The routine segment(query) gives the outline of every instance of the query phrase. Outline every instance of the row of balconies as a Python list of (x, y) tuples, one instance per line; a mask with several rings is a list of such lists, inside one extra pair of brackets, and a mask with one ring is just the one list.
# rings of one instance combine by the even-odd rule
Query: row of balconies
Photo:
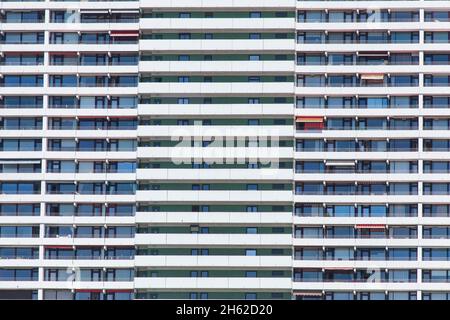
[[(28, 267), (31, 265), (34, 267), (70, 267), (76, 268), (83, 267), (116, 267), (120, 268), (133, 267), (147, 267), (150, 265), (153, 267), (212, 267), (239, 267), (243, 268), (276, 267), (311, 268), (317, 269), (343, 270), (349, 270), (361, 268), (386, 269), (445, 269), (450, 267), (449, 261), (413, 261), (357, 260), (341, 260), (337, 261), (327, 260), (297, 260), (291, 261), (292, 257), (285, 257), (285, 264), (281, 263), (274, 263), (266, 259), (270, 257), (263, 257), (256, 259), (248, 259), (244, 256), (224, 256), (194, 257), (177, 255), (172, 258), (178, 258), (178, 265), (174, 260), (168, 261), (166, 256), (160, 256), (159, 263), (152, 259), (146, 259), (152, 256), (136, 256), (135, 260), (126, 258), (122, 259), (111, 259), (107, 260), (97, 259), (72, 259), (65, 257), (61, 259), (0, 259), (0, 267)], [(276, 259), (283, 258), (279, 256), (271, 259)], [(238, 263), (240, 258), (243, 263)]]
[(385, 261), (381, 260), (377, 261), (360, 260), (362, 261), (341, 260), (337, 261), (317, 260), (293, 260), (293, 268), (310, 268), (330, 270), (337, 270), (342, 269), (347, 270), (368, 268), (385, 270), (383, 269), (444, 269), (449, 267), (449, 261)]
[(240, 246), (244, 245), (251, 246), (288, 246), (292, 245), (292, 234), (138, 234), (135, 235), (134, 241), (135, 245), (147, 245), (151, 246), (158, 245), (191, 245), (195, 246), (200, 245), (208, 245), (212, 246), (219, 245), (230, 246), (235, 245)]
[(138, 92), (138, 87), (52, 87), (37, 86), (33, 87), (0, 87), (0, 95), (46, 95), (46, 94), (53, 95), (76, 95), (85, 96), (108, 95), (131, 95), (136, 96)]
[[(40, 216), (5, 216), (1, 215), (0, 218), (0, 224), (11, 225), (16, 223), (25, 224), (57, 224), (74, 226), (95, 225), (101, 226), (108, 225), (122, 224), (133, 225), (136, 221), (135, 216), (54, 216), (50, 215)], [(152, 212), (147, 214), (151, 216)], [(290, 218), (291, 216), (290, 212), (289, 214)], [(145, 221), (146, 219), (142, 219)]]
[(303, 108), (300, 104), (295, 109), (292, 103), (269, 103), (247, 104), (238, 103), (236, 104), (201, 104), (197, 103), (185, 104), (153, 104), (144, 102), (138, 105), (138, 109), (128, 108), (119, 109), (95, 108), (44, 108), (41, 106), (38, 108), (26, 108), (19, 106), (0, 107), (3, 116), (29, 117), (34, 116), (61, 117), (84, 117), (88, 116), (97, 117), (102, 117), (106, 116), (115, 117), (132, 117), (138, 114), (144, 116), (164, 116), (181, 115), (185, 116), (201, 114), (206, 117), (212, 116), (247, 115), (278, 115), (287, 115), (291, 116), (295, 112), (298, 116), (329, 117), (348, 116), (350, 111), (352, 116), (361, 117), (372, 117), (379, 116), (381, 109), (384, 116), (393, 117), (430, 117), (434, 116), (439, 117), (450, 116), (450, 109), (447, 104), (425, 106), (419, 109), (418, 106), (411, 108), (360, 108), (356, 105), (350, 105), (345, 108), (326, 108), (322, 107), (312, 108)]
[(122, 43), (100, 44), (2, 44), (2, 51), (7, 52), (17, 52), (17, 51), (33, 53), (38, 52), (59, 52), (57, 53), (66, 52), (81, 52), (85, 51), (90, 52), (97, 52), (101, 53), (106, 52), (139, 52), (139, 45), (136, 39), (136, 43)]
[(190, 201), (195, 202), (291, 202), (293, 198), (292, 190), (282, 191), (220, 191), (204, 191), (182, 190), (184, 191), (176, 190), (151, 190), (147, 191), (141, 190), (136, 190), (136, 200), (142, 202), (186, 202)]
[(52, 259), (39, 260), (37, 259), (0, 259), (0, 266), (3, 268), (12, 268), (10, 267), (20, 268), (33, 266), (34, 267), (49, 267), (56, 268), (54, 267), (75, 268), (86, 268), (90, 267), (101, 268), (135, 268), (134, 260), (123, 260), (119, 259), (109, 260), (82, 260), (60, 259), (62, 260)]
[[(0, 7), (4, 10), (23, 9), (23, 2), (27, 2), (27, 10), (33, 9), (34, 10), (43, 10), (51, 8), (52, 9), (65, 9), (69, 6), (65, 1), (61, 1), (27, 0), (7, 0), (2, 2)], [(139, 1), (135, 0), (122, 1), (113, 0), (108, 2), (108, 8), (113, 9), (123, 10), (130, 9), (130, 10), (139, 8)], [(77, 8), (84, 9), (91, 9), (95, 10), (104, 9), (105, 5), (103, 1), (90, 0), (88, 1), (75, 1), (77, 4)]]
[(293, 290), (313, 290), (317, 291), (328, 290), (336, 290), (341, 292), (346, 290), (351, 291), (383, 291), (383, 297), (385, 290), (406, 291), (436, 291), (441, 292), (450, 290), (450, 283), (440, 282), (442, 283), (415, 283), (417, 282), (407, 283), (401, 282), (395, 283), (355, 282), (316, 282), (293, 282)]
[[(38, 223), (45, 224), (57, 224), (82, 225), (108, 225), (121, 224), (148, 223), (177, 223), (192, 223), (196, 224), (201, 223), (234, 224), (291, 224), (293, 218), (291, 212), (265, 212), (263, 213), (253, 212), (173, 212), (137, 212), (135, 216), (53, 216), (49, 215), (43, 216), (20, 216), (12, 215), (6, 216), (4, 215), (0, 216), (0, 224), (12, 224), (16, 223), (27, 224), (34, 224)], [(429, 218), (422, 221), (432, 224), (450, 224), (445, 218)], [(389, 223), (396, 220), (383, 219), (382, 223)], [(411, 220), (404, 220), (398, 219), (402, 222), (412, 224)], [(349, 221), (344, 218), (344, 223)], [(417, 219), (412, 222), (418, 222)]]
[(138, 114), (142, 116), (148, 116), (183, 115), (196, 115), (200, 114), (205, 116), (212, 115), (216, 116), (249, 115), (259, 115), (257, 116), (265, 115), (287, 115), (292, 116), (294, 107), (290, 104), (287, 103), (283, 104), (264, 104), (259, 103), (259, 104), (185, 104), (138, 104)]
[(78, 289), (95, 290), (97, 293), (99, 289), (102, 290), (115, 289), (132, 290), (134, 287), (134, 281), (44, 281), (40, 281), (0, 281), (0, 289), (37, 289), (35, 288), (44, 289), (65, 289), (69, 290), (73, 289), (77, 290)]
[[(253, 30), (295, 30), (295, 18), (184, 18), (140, 18), (139, 28), (142, 30), (185, 30), (187, 29), (192, 32), (196, 30), (200, 31), (209, 30)], [(257, 7), (261, 7), (259, 3)], [(431, 24), (432, 27), (435, 24)], [(413, 27), (408, 28), (412, 29)]]
[[(422, 73), (434, 73), (432, 74), (448, 73), (450, 67), (448, 63), (443, 63), (440, 65), (415, 65), (411, 64), (401, 65), (334, 65), (315, 65), (311, 64), (303, 65), (296, 65), (295, 70), (298, 74), (301, 73), (307, 74), (308, 73), (331, 73), (329, 74), (342, 73), (347, 75), (353, 73), (370, 74), (379, 73), (379, 74), (402, 73), (410, 73), (412, 69)], [(292, 71), (292, 65), (290, 70)]]
[(150, 126), (140, 125), (137, 130), (137, 135), (141, 137), (170, 137), (175, 136), (194, 137), (205, 136), (226, 137), (249, 136), (262, 136), (267, 137), (268, 140), (275, 136), (278, 138), (283, 138), (288, 137), (292, 138), (294, 134), (293, 125), (261, 125), (257, 126), (251, 125), (210, 125), (206, 126), (198, 125), (186, 125), (182, 126), (176, 125), (158, 125)]
[[(326, 95), (336, 96), (341, 95), (414, 95), (420, 94), (429, 95), (437, 95), (442, 94), (443, 88), (447, 88), (449, 84), (435, 84), (432, 86), (418, 87), (420, 86), (394, 87), (373, 86), (361, 87), (345, 87), (297, 86), (296, 88), (293, 82), (280, 83), (276, 82), (266, 83), (159, 83), (141, 83), (138, 84), (140, 94), (177, 94), (175, 93), (186, 94), (198, 93), (207, 94), (215, 94), (219, 93), (230, 94), (284, 94), (291, 95), (295, 93), (299, 95), (315, 96)], [(66, 94), (89, 95), (96, 95), (100, 94), (107, 95), (122, 94), (137, 95), (138, 87), (48, 87), (36, 86), (34, 87), (4, 87), (0, 88), (0, 94), (48, 94), (55, 95)]]
[(278, 277), (268, 278), (254, 278), (228, 277), (220, 278), (216, 277), (198, 278), (170, 277), (141, 277), (135, 277), (134, 284), (134, 289), (144, 289), (148, 288), (161, 289), (175, 289), (180, 290), (193, 288), (197, 289), (198, 288), (228, 290), (232, 289), (236, 290), (255, 289), (288, 289), (292, 288), (292, 282), (291, 278), (282, 278)]
[(0, 202), (8, 203), (15, 202), (39, 202), (44, 201), (53, 202), (74, 203), (79, 202), (90, 203), (94, 202), (101, 203), (131, 203), (136, 201), (136, 195), (97, 195), (65, 194), (66, 195), (60, 194), (56, 195), (52, 194), (11, 194), (5, 195), (3, 194), (0, 200)]
[(68, 281), (0, 281), (0, 289), (33, 289), (37, 288), (48, 289), (64, 289), (68, 290), (75, 289), (95, 290), (122, 289), (182, 289), (186, 290), (191, 289), (216, 289), (235, 290), (264, 289), (289, 290), (293, 288), (295, 290), (313, 290), (317, 291), (328, 290), (335, 290), (342, 292), (346, 290), (351, 291), (383, 291), (383, 297), (385, 290), (404, 291), (434, 291), (439, 292), (450, 291), (450, 283), (441, 282), (435, 283), (410, 283), (398, 282), (388, 283), (360, 282), (356, 283), (348, 282), (294, 282), (289, 278), (284, 279), (280, 278), (183, 278), (176, 277), (172, 278), (137, 278), (133, 281)]
[(366, 22), (305, 22), (297, 21), (295, 25), (295, 30), (308, 31), (316, 31), (320, 30), (350, 32), (359, 31), (361, 32), (367, 30), (374, 31), (380, 31), (382, 32), (387, 30), (398, 31), (416, 31), (420, 30), (433, 31), (439, 31), (447, 29), (448, 21), (416, 21), (410, 22), (406, 21), (398, 22), (393, 22), (377, 21), (374, 18), (374, 21)]
[(222, 161), (225, 159), (246, 159), (292, 159), (294, 152), (292, 147), (269, 148), (261, 147), (237, 147), (233, 148), (213, 147), (198, 148), (186, 147), (179, 147), (175, 148), (171, 147), (137, 147), (137, 158), (151, 158), (166, 159), (168, 158), (178, 160), (180, 159), (188, 161), (191, 159), (216, 159)]
[(273, 60), (275, 61), (139, 61), (139, 71), (144, 72), (175, 72), (179, 73), (192, 72), (203, 72), (207, 73), (212, 72), (235, 72), (239, 73), (246, 72), (293, 72), (295, 62), (291, 60), (285, 61), (279, 61)]
[[(53, 159), (62, 159), (60, 160), (69, 159), (71, 160), (76, 159), (82, 160), (83, 159), (91, 159), (98, 160), (96, 159), (111, 160), (123, 160), (136, 159), (136, 151), (101, 151), (93, 153), (90, 151), (59, 151), (61, 152), (53, 151), (20, 151), (21, 158), (34, 159), (38, 158)], [(2, 159), (17, 159), (17, 151), (2, 151), (0, 155)]]
[[(290, 52), (338, 52), (342, 50), (342, 44), (296, 44), (294, 39), (230, 40), (177, 40), (159, 40), (141, 39), (138, 44), (123, 43), (103, 44), (3, 44), (1, 49), (5, 52), (16, 52), (19, 48), (23, 52), (81, 52), (85, 51), (94, 52), (126, 52), (151, 51), (181, 51), (185, 52), (208, 51), (245, 51), (262, 52), (267, 51)], [(384, 51), (407, 52), (417, 51), (418, 45), (413, 43), (409, 44), (391, 44), (382, 44)], [(369, 51), (380, 51), (380, 44), (369, 44), (363, 43), (359, 44), (351, 43), (346, 45), (346, 52)], [(429, 52), (442, 52), (449, 51), (449, 43), (427, 43), (425, 44), (420, 44), (420, 49)]]
[(76, 72), (79, 74), (107, 73), (116, 74), (121, 74), (138, 73), (138, 65), (120, 65), (122, 66), (114, 65), (115, 66), (107, 65), (68, 65), (43, 65), (45, 64), (37, 65), (15, 65), (11, 64), (7, 65), (0, 64), (0, 73), (9, 74), (45, 73), (70, 74)]
[(310, 247), (314, 246), (333, 247), (382, 247), (429, 247), (442, 248), (450, 246), (450, 242), (449, 239), (380, 239), (375, 238), (371, 239), (363, 238), (354, 239), (344, 238), (335, 238), (329, 239), (317, 238), (312, 241), (311, 238), (295, 238), (292, 240), (294, 247)]
[[(88, 21), (82, 22), (76, 21), (67, 23), (61, 22), (51, 22), (43, 25), (43, 22), (31, 21), (27, 24), (27, 30), (33, 30), (40, 31), (45, 27), (46, 30), (55, 31), (65, 30), (66, 31), (108, 31), (112, 29), (129, 30), (137, 30), (138, 28), (142, 30), (185, 30), (187, 24), (189, 30), (232, 30), (236, 29), (243, 30), (310, 30), (314, 31), (319, 30), (345, 31), (352, 30), (378, 30), (383, 31), (387, 30), (404, 31), (418, 30), (439, 31), (445, 29), (447, 21), (428, 21), (424, 22), (416, 21), (387, 22), (383, 21), (363, 22), (317, 22), (313, 23), (309, 22), (295, 21), (295, 18), (266, 18), (141, 18), (137, 18), (133, 21)], [(2, 22), (2, 29), (8, 31), (19, 30), (23, 30), (23, 22), (12, 22)]]
[[(322, 138), (332, 140), (341, 138), (352, 139), (365, 139), (370, 138), (374, 139), (379, 138), (386, 139), (411, 138), (430, 139), (443, 138), (441, 139), (450, 138), (450, 131), (446, 130), (429, 130), (407, 129), (390, 130), (386, 129), (368, 130), (328, 130), (324, 129), (323, 131), (319, 130), (296, 130), (295, 137), (298, 138)], [(383, 151), (387, 152), (392, 151), (403, 151), (395, 148), (384, 146), (377, 150), (360, 150), (360, 146), (355, 146), (355, 148), (350, 147), (349, 151), (359, 152), (358, 151), (366, 152)], [(424, 151), (428, 152), (445, 151), (445, 147), (441, 149), (433, 146), (426, 146), (424, 142)], [(414, 151), (414, 147), (409, 150), (403, 150), (406, 151)], [(322, 150), (316, 150), (319, 151), (325, 151), (326, 147)], [(304, 150), (308, 152), (312, 150)], [(330, 151), (334, 149), (331, 147)], [(339, 152), (339, 149), (335, 151)]]
[[(347, 9), (357, 9), (366, 10), (368, 5), (366, 4), (372, 1), (351, 2), (345, 1), (324, 1), (310, 0), (306, 1), (284, 0), (263, 0), (257, 7), (271, 9), (273, 8), (278, 10), (283, 9), (332, 9), (340, 10)], [(238, 3), (232, 0), (226, 0), (220, 1), (218, 0), (208, 1), (207, 5), (201, 1), (197, 0), (187, 0), (183, 2), (183, 8), (203, 8), (207, 7), (212, 9), (223, 8), (232, 9), (237, 8), (254, 10), (254, 3), (250, 0), (243, 0)], [(400, 1), (390, 2), (392, 1), (385, 1), (379, 5), (380, 9), (385, 8), (390, 8), (394, 7), (398, 9), (405, 9), (409, 10), (422, 8), (429, 9), (437, 8), (438, 9), (447, 8), (446, 1), (416, 1), (412, 3), (404, 3)], [(156, 0), (149, 0), (139, 4), (141, 8), (177, 9), (179, 9), (179, 2), (171, 0), (166, 3), (161, 3)]]
[[(22, 129), (10, 130), (1, 130), (2, 139), (17, 137), (18, 138), (75, 138), (84, 139), (88, 138), (105, 140), (103, 139), (113, 139), (122, 138), (135, 139), (138, 135), (137, 130), (97, 130), (99, 129), (84, 130), (44, 130), (40, 129), (36, 130), (26, 130)], [(83, 150), (83, 148), (79, 148), (79, 151), (107, 151), (108, 149), (106, 143), (103, 148), (88, 150)], [(59, 151), (75, 151), (68, 148)], [(56, 147), (53, 151), (58, 151)], [(114, 150), (109, 150), (110, 152), (114, 152)], [(120, 150), (124, 152), (129, 150)], [(50, 145), (48, 149), (51, 149)], [(75, 147), (71, 149), (77, 149)]]
[[(51, 246), (122, 246), (139, 245), (143, 246), (166, 245), (171, 245), (196, 246), (200, 245), (217, 246), (286, 246), (288, 247), (292, 245), (292, 234), (136, 234), (135, 237), (121, 238), (93, 238), (51, 237), (45, 238), (33, 237), (19, 237), (0, 238), (0, 245), (5, 246), (34, 246), (38, 245)], [(380, 244), (376, 242), (381, 239), (370, 239), (375, 243), (367, 245), (373, 246)], [(404, 245), (415, 245), (412, 243), (408, 243)], [(438, 239), (429, 241), (440, 241)], [(397, 241), (406, 241), (402, 239)]]
[[(75, 181), (86, 180), (104, 183), (106, 181), (110, 182), (110, 180), (127, 182), (136, 180), (136, 173), (28, 173), (24, 172), (14, 173), (0, 173), (0, 179), (3, 181), (28, 181), (32, 180), (45, 181), (50, 181), (54, 182), (59, 181), (71, 181), (72, 184), (74, 180)], [(54, 193), (49, 191), (48, 195), (49, 194), (56, 194)]]
[(377, 108), (371, 109), (359, 108), (355, 105), (350, 108), (341, 108), (337, 109), (329, 108), (296, 108), (294, 112), (299, 117), (348, 117), (350, 112), (352, 116), (359, 117), (378, 117), (382, 111), (383, 116), (390, 117), (445, 117), (450, 115), (450, 108), (419, 108), (398, 108), (400, 109), (392, 108)]
[(441, 216), (431, 217), (317, 217), (308, 217), (294, 216), (289, 212), (267, 212), (263, 213), (253, 212), (149, 212), (137, 212), (136, 217), (130, 216), (23, 216), (0, 216), (0, 224), (5, 224), (10, 225), (15, 223), (26, 224), (65, 224), (73, 226), (82, 225), (103, 225), (145, 223), (166, 224), (206, 223), (219, 224), (290, 224), (314, 226), (319, 225), (365, 225), (402, 225), (406, 226), (417, 225), (444, 226), (450, 225), (450, 218)]
[(135, 244), (134, 238), (71, 238), (67, 237), (53, 238), (37, 238), (0, 238), (0, 245), (5, 246), (34, 246), (38, 245), (51, 246), (127, 246), (131, 246)]
[[(234, 114), (260, 114), (260, 110), (266, 114), (292, 114), (293, 105), (288, 103), (278, 104), (271, 104), (260, 103), (256, 104), (233, 104), (229, 105), (207, 104), (140, 104), (139, 113), (146, 115), (152, 115), (156, 114), (156, 110), (163, 110), (163, 114), (187, 114), (197, 114), (200, 110), (215, 115), (226, 115), (229, 111)], [(84, 116), (88, 115), (97, 116), (105, 116), (105, 114), (113, 116), (135, 116), (137, 111), (133, 109), (126, 108), (122, 109), (90, 108), (53, 108), (39, 109), (9, 106), (1, 109), (5, 116), (34, 116), (38, 115), (57, 116)], [(439, 105), (441, 108), (431, 109), (383, 109), (383, 114), (390, 116), (445, 116), (450, 114), (445, 105)], [(74, 89), (78, 92), (93, 91), (95, 88), (44, 88), (14, 87), (0, 89), (8, 94), (18, 94), (27, 92), (33, 94), (43, 94), (45, 90), (59, 93), (70, 93), (75, 94)], [(299, 109), (295, 111), (305, 116), (348, 116), (349, 109), (323, 109), (319, 108), (311, 109)], [(361, 116), (379, 116), (379, 109), (352, 109), (352, 115)], [(337, 88), (320, 88), (310, 87), (311, 92), (316, 92), (315, 96), (320, 96), (327, 92), (334, 90), (334, 95), (339, 95)], [(442, 92), (442, 88), (416, 88), (409, 94), (417, 94), (424, 91)], [(136, 95), (136, 88), (122, 88), (122, 93), (130, 95)], [(103, 90), (102, 94), (106, 94), (112, 90), (117, 91), (117, 88), (96, 88), (96, 93)], [(401, 91), (406, 88), (383, 88), (381, 95), (386, 94), (384, 91), (400, 90)], [(341, 88), (342, 92), (351, 88)], [(357, 91), (363, 88), (352, 88)], [(381, 88), (372, 88), (376, 91)], [(310, 91), (304, 93), (311, 95)], [(185, 84), (186, 89), (190, 86)]]
[[(319, 159), (338, 160), (349, 160), (349, 152), (303, 151), (294, 152), (293, 147), (269, 148), (248, 147), (224, 148), (209, 147), (205, 148), (198, 148), (184, 147), (176, 148), (176, 153), (173, 147), (138, 147), (137, 152), (105, 151), (101, 151), (93, 153), (88, 151), (62, 151), (58, 152), (46, 151), (20, 151), (21, 158), (28, 158), (33, 159), (37, 158), (56, 159), (74, 159), (85, 160), (90, 159), (121, 160), (126, 160), (138, 158), (148, 158), (169, 159), (174, 157), (178, 159), (183, 159), (187, 161), (190, 159), (252, 159), (256, 158), (261, 159), (282, 159), (315, 160)], [(358, 152), (352, 153), (350, 158), (353, 160), (384, 160), (389, 159), (393, 160), (416, 159), (439, 160), (446, 159), (447, 151), (425, 152), (410, 151), (406, 150), (401, 152), (377, 151)], [(1, 159), (17, 159), (17, 151), (5, 151), (0, 153)]]
[(296, 225), (314, 226), (319, 225), (329, 226), (327, 225), (346, 226), (350, 225), (361, 226), (367, 225), (368, 227), (372, 226), (382, 228), (377, 230), (383, 231), (382, 226), (402, 225), (407, 226), (417, 225), (422, 226), (445, 226), (450, 225), (450, 218), (441, 216), (432, 217), (426, 216), (421, 217), (413, 216), (409, 217), (405, 216), (399, 217), (355, 217), (351, 216), (327, 217), (316, 217), (295, 215), (292, 222)]
[[(295, 65), (295, 61), (217, 61), (209, 62), (193, 61), (189, 62), (167, 61), (140, 61), (139, 66), (112, 65), (73, 65), (69, 64), (59, 65), (21, 65), (19, 70), (15, 64), (3, 65), (0, 64), (0, 73), (11, 74), (44, 73), (71, 74), (75, 71), (80, 74), (105, 73), (117, 74), (124, 73), (150, 72), (175, 72), (179, 73), (200, 72), (240, 73), (245, 72), (258, 73), (274, 72), (321, 73), (335, 73), (339, 74), (360, 73), (365, 74), (378, 73), (382, 74), (393, 73), (407, 73), (411, 72), (411, 64), (405, 65), (372, 65), (368, 66), (362, 65)], [(435, 74), (450, 73), (450, 67), (447, 62), (439, 64), (415, 66), (415, 70), (424, 73), (431, 73)]]
[[(135, 223), (159, 223), (163, 224), (178, 223), (201, 223), (234, 224), (292, 224), (292, 212), (266, 212), (262, 213), (258, 212), (137, 212), (135, 218)], [(0, 216), (0, 223), (2, 220)]]
[[(74, 16), (64, 11), (54, 10), (56, 11), (50, 11), (50, 23), (54, 24), (67, 23), (71, 24), (78, 23), (101, 23), (105, 24), (128, 23), (135, 23), (139, 22), (139, 15), (136, 9), (136, 13), (115, 11), (102, 13), (85, 11), (75, 13)], [(34, 24), (45, 23), (46, 14), (45, 11), (18, 11), (16, 10), (12, 11), (8, 10), (0, 15), (0, 23), (5, 24)]]
[[(13, 107), (4, 108), (0, 106), (2, 116), (7, 117), (29, 117), (33, 116), (60, 117), (85, 117), (89, 116), (96, 117), (136, 117), (138, 113), (137, 108), (131, 109), (132, 108), (117, 109), (81, 108), (65, 108), (67, 109), (59, 108), (25, 108), (21, 107), (11, 108)], [(292, 114), (293, 107), (290, 104), (285, 114)], [(146, 107), (145, 109), (152, 109), (150, 106), (150, 108)], [(254, 113), (261, 114), (256, 112)]]
[[(161, 2), (150, 0), (152, 1), (139, 3), (138, 1), (108, 1), (108, 7), (114, 9), (135, 9), (139, 7), (144, 8), (153, 9), (157, 8), (162, 9), (179, 9), (180, 5), (174, 1), (170, 1), (167, 3), (159, 3)], [(254, 9), (254, 4), (251, 0), (246, 0), (241, 3), (236, 3), (231, 0), (224, 1), (214, 1), (207, 4), (207, 7), (214, 9), (220, 8), (235, 9)], [(277, 9), (278, 12), (282, 9), (294, 9), (296, 5), (296, 1), (292, 0), (283, 0), (279, 1), (269, 0), (265, 0), (257, 6), (267, 9)], [(44, 5), (42, 0), (26, 1), (30, 3), (30, 7), (26, 9), (48, 9), (49, 7), (52, 9), (63, 9), (67, 7), (67, 4), (53, 1)], [(99, 3), (96, 1), (82, 1), (76, 8), (85, 9), (104, 9), (104, 3)], [(23, 9), (20, 5), (21, 0), (15, 1), (6, 1), (2, 4), (1, 8), (5, 10), (14, 9)], [(197, 0), (183, 1), (183, 8), (204, 8), (206, 5)]]
[(174, 289), (212, 289), (229, 290), (270, 289), (281, 290), (279, 289), (290, 290), (292, 286), (291, 278), (197, 278), (185, 278), (181, 277), (165, 278), (153, 278), (137, 278), (133, 281), (37, 281), (0, 281), (0, 289), (32, 289), (37, 288), (44, 289), (63, 289), (70, 290), (75, 289), (96, 290), (121, 289)]
[[(393, 160), (416, 159), (439, 160), (445, 159), (447, 152), (443, 151), (429, 152), (422, 152), (405, 150), (401, 152), (391, 151), (372, 151), (368, 150), (364, 152), (355, 152), (355, 150), (351, 150), (352, 153), (350, 158), (353, 160), (386, 160), (388, 159)], [(345, 151), (344, 150), (340, 151), (302, 151), (295, 151), (294, 159), (314, 160), (319, 159), (336, 160), (348, 160), (350, 155), (349, 150)]]
[(434, 203), (432, 204), (442, 203), (444, 195), (294, 195), (294, 201), (300, 203), (321, 203), (326, 202), (331, 203), (333, 202), (341, 204), (346, 203), (402, 203)]
[(450, 181), (450, 175), (447, 173), (437, 172), (433, 174), (403, 173), (353, 173), (349, 172), (347, 173), (301, 173), (295, 174), (294, 179), (296, 181), (301, 181), (305, 182), (310, 181), (321, 182), (326, 181), (327, 183), (334, 182), (345, 182), (351, 180), (365, 182), (371, 182), (376, 181), (383, 182), (410, 182), (415, 181), (420, 182), (424, 181), (429, 182), (443, 182)]

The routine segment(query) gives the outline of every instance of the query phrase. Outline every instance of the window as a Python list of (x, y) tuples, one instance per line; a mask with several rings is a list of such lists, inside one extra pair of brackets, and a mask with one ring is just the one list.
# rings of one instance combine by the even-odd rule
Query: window
[(248, 300), (256, 300), (257, 298), (257, 294), (255, 293), (245, 293), (245, 298), (243, 299)]
[(187, 12), (180, 12), (179, 14), (179, 18), (185, 19), (186, 18), (191, 18), (191, 13)]
[(180, 33), (179, 35), (179, 39), (184, 40), (192, 39), (191, 38), (191, 34), (189, 33)]
[(177, 101), (178, 104), (189, 104), (189, 98), (178, 98)]

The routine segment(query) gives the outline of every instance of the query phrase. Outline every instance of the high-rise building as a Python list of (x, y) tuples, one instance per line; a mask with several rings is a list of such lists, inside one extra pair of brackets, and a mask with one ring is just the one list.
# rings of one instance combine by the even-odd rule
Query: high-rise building
[(371, 299), (450, 299), (450, 111), (450, 2), (429, 0), (391, 1), (203, 0), (78, 1), (56, 0), (0, 0), (0, 299), (328, 299), (366, 300)]

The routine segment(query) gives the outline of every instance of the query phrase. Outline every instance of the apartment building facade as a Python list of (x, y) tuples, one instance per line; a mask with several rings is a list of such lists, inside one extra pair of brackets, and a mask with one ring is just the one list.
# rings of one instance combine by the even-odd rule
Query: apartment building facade
[(2, 0), (0, 8), (0, 298), (97, 300), (140, 299), (182, 299), (413, 300), (450, 299), (450, 23), (449, 1), (333, 1), (255, 0), (27, 1)]

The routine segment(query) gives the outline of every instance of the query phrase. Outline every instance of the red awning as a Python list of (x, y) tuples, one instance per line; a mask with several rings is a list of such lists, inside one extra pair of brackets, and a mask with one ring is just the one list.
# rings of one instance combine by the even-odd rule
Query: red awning
[(311, 117), (297, 116), (296, 119), (297, 122), (310, 123), (321, 123), (325, 120), (324, 119), (323, 117)]
[[(305, 130), (323, 130), (324, 128), (324, 123), (322, 122), (307, 122), (303, 124), (304, 131)], [(301, 122), (299, 123), (304, 123), (302, 122)]]

